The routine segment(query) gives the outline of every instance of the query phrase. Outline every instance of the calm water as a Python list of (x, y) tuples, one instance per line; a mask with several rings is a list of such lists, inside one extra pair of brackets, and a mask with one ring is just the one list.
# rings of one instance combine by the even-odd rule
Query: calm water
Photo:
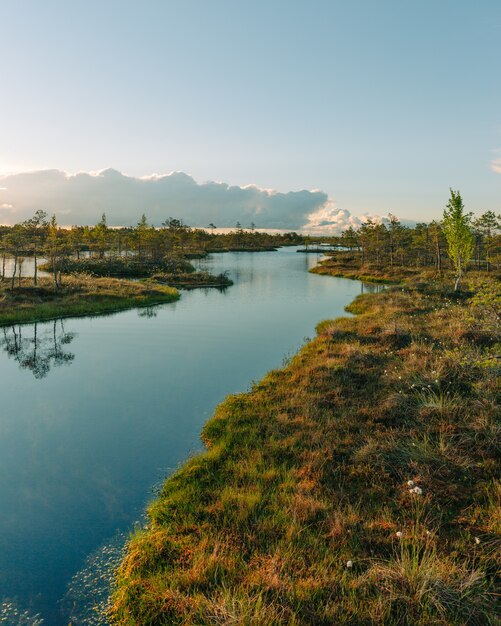
[[(0, 617), (9, 616), (5, 624), (42, 623), (32, 616), (39, 613), (44, 625), (68, 624), (68, 605), (79, 601), (97, 580), (102, 561), (112, 548), (98, 549), (120, 541), (120, 532), (126, 532), (140, 517), (157, 484), (191, 453), (201, 449), (199, 435), (203, 424), (226, 394), (242, 391), (297, 350), (321, 319), (342, 315), (344, 306), (362, 290), (359, 282), (307, 274), (307, 269), (318, 261), (317, 255), (296, 254), (295, 249), (287, 248), (274, 253), (234, 253), (217, 255), (200, 263), (214, 273), (228, 269), (235, 284), (224, 292), (213, 290), (183, 292), (181, 301), (151, 309), (133, 310), (105, 317), (82, 318), (0, 329), (0, 599)], [(83, 615), (72, 623), (95, 623)]]

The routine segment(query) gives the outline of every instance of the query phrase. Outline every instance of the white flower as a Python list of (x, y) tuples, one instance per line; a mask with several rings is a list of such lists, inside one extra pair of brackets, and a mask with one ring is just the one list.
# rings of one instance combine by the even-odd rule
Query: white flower
[(401, 531), (397, 531), (399, 532), (396, 532), (396, 537), (400, 539), (403, 537), (403, 533)]
[(422, 495), (422, 489), (420, 487), (416, 486), (414, 488), (410, 490), (410, 493), (414, 493), (416, 495)]
[(409, 480), (407, 483), (408, 486), (412, 488), (413, 486), (414, 488), (414, 482), (413, 480)]
[(477, 537), (475, 537), (475, 542), (477, 545), (481, 543), (480, 539)]
[(351, 568), (353, 567), (353, 562), (352, 560), (348, 560), (346, 564), (346, 567), (350, 569)]

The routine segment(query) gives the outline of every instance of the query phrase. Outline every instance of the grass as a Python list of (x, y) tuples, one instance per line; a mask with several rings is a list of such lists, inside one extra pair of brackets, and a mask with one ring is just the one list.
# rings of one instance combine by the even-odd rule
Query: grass
[(228, 277), (226, 273), (221, 273), (218, 275), (213, 275), (207, 272), (201, 271), (190, 273), (168, 274), (161, 273), (152, 275), (151, 279), (156, 282), (182, 288), (213, 287), (221, 288), (233, 285), (233, 281)]
[(149, 524), (133, 533), (117, 577), (108, 617), (116, 625), (300, 625), (424, 625), (453, 626), (499, 624), (496, 591), (499, 587), (500, 518), (499, 513), (499, 354), (500, 326), (491, 326), (486, 337), (483, 304), (468, 296), (454, 299), (442, 286), (425, 288), (418, 280), (418, 286), (390, 287), (382, 293), (361, 295), (350, 308), (358, 315), (320, 323), (317, 336), (281, 370), (272, 371), (248, 393), (231, 396), (221, 404), (202, 432), (208, 451), (192, 458), (167, 480), (148, 510)]
[[(193, 265), (184, 258), (169, 256), (156, 261), (149, 259), (142, 259), (135, 256), (130, 257), (116, 256), (108, 256), (101, 258), (92, 257), (70, 258), (65, 260), (62, 268), (65, 273), (72, 274), (84, 274), (90, 276), (124, 278), (139, 278), (148, 277), (155, 273), (161, 272), (176, 273), (188, 273), (196, 271)], [(44, 271), (52, 272), (52, 265), (48, 261), (38, 267)]]
[(435, 276), (435, 272), (429, 269), (425, 272), (420, 268), (407, 268), (401, 267), (396, 264), (393, 268), (388, 266), (380, 267), (373, 263), (361, 264), (360, 259), (349, 252), (337, 252), (326, 259), (310, 270), (310, 272), (325, 275), (344, 277), (359, 280), (366, 283), (399, 284), (403, 283), (414, 277), (418, 277), (421, 279), (428, 279)]
[(35, 288), (31, 279), (23, 279), (20, 286), (11, 289), (6, 285), (0, 288), (0, 326), (47, 320), (62, 317), (103, 314), (135, 307), (151, 306), (155, 304), (171, 302), (179, 298), (179, 293), (173, 288), (149, 282), (135, 282), (110, 278), (99, 278), (80, 275), (76, 276), (65, 276), (62, 288), (55, 290), (51, 279), (47, 278), (39, 279), (39, 286)]

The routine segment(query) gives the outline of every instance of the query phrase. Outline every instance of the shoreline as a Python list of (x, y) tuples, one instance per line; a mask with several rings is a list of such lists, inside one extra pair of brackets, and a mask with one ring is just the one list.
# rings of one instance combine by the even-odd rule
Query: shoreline
[[(134, 282), (116, 279), (84, 278), (66, 277), (66, 281), (60, 291), (50, 290), (45, 283), (51, 283), (49, 279), (40, 280), (40, 288), (24, 287), (3, 291), (4, 300), (0, 302), (0, 326), (20, 325), (66, 318), (104, 315), (135, 308), (142, 308), (176, 301), (181, 297), (177, 289), (159, 284)], [(10, 302), (5, 302), (6, 297), (12, 298)]]
[[(403, 607), (391, 599), (404, 591), (411, 575), (432, 575), (434, 585), (446, 585), (455, 595), (471, 576), (481, 582), (476, 590), (479, 606), (466, 595), (449, 611), (447, 624), (463, 624), (463, 610), (487, 619), (495, 613), (484, 592), (491, 585), (487, 573), (493, 565), (492, 554), (478, 546), (475, 570), (470, 570), (470, 546), (477, 534), (487, 539), (492, 533), (489, 505), (478, 504), (479, 497), (492, 498), (490, 478), (494, 461), (489, 429), (484, 434), (489, 444), (455, 453), (453, 440), (445, 444), (441, 433), (456, 430), (459, 421), (465, 438), (477, 439), (479, 426), (469, 423), (461, 408), (479, 397), (493, 397), (491, 365), (475, 374), (474, 385), (463, 386), (464, 366), (455, 351), (459, 345), (466, 352), (476, 345), (467, 321), (459, 338), (451, 333), (452, 316), (448, 298), (443, 292), (408, 287), (359, 296), (345, 308), (356, 315), (318, 323), (317, 336), (297, 353), (287, 367), (269, 372), (251, 391), (226, 397), (201, 431), (207, 450), (184, 463), (166, 482), (148, 509), (149, 524), (134, 533), (118, 573), (109, 616), (113, 624), (128, 625), (140, 623), (211, 624), (215, 615), (235, 615), (256, 624), (287, 623), (401, 623)], [(416, 621), (437, 618), (437, 606), (423, 596), (417, 606), (410, 595), (402, 600), (406, 615), (416, 614)], [(402, 569), (412, 554), (420, 554), (413, 573)], [(477, 503), (476, 515), (459, 520), (460, 512)], [(446, 485), (452, 475), (465, 491), (459, 494)], [(384, 577), (394, 569), (401, 569), (402, 581)], [(416, 379), (422, 380), (423, 390), (414, 390)], [(419, 490), (409, 494), (408, 479)], [(460, 314), (465, 303), (458, 303), (454, 313)], [(346, 570), (346, 563), (355, 563), (353, 572)], [(388, 604), (380, 602), (382, 591)]]

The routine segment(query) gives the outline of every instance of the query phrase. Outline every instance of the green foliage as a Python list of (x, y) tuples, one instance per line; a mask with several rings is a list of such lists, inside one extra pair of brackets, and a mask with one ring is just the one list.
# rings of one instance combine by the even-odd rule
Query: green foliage
[(448, 246), (448, 253), (454, 265), (456, 272), (455, 291), (459, 288), (460, 283), (463, 273), (466, 268), (468, 261), (472, 258), (475, 244), (471, 228), (471, 214), (464, 213), (464, 207), (460, 192), (450, 189), (451, 196), (443, 215), (443, 228)]

